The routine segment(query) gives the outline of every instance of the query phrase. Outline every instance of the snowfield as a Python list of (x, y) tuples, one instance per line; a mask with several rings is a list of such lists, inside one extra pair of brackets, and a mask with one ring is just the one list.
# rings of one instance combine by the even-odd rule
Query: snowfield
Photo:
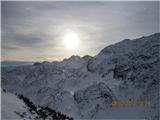
[[(160, 44), (160, 32), (152, 35), (132, 40), (127, 39), (122, 41), (118, 43), (107, 47), (100, 51), (98, 55), (92, 57), (87, 55), (83, 57), (73, 56), (60, 62), (50, 62), (36, 63), (32, 65), (19, 66), (13, 67), (2, 67), (2, 88), (8, 91), (8, 92), (21, 94), (26, 97), (30, 99), (35, 105), (48, 106), (52, 108), (76, 119), (123, 119), (135, 119), (142, 118), (140, 119), (159, 120), (159, 68), (160, 62), (159, 58)], [(112, 101), (147, 101), (151, 102), (151, 106), (146, 108), (141, 106), (131, 107), (112, 107)], [(2, 113), (4, 113), (5, 117), (17, 117), (16, 114), (12, 115), (5, 104), (9, 98), (2, 95)], [(11, 106), (12, 109), (23, 106), (23, 103), (19, 102), (15, 106)], [(8, 115), (5, 115), (8, 111)], [(18, 101), (17, 99), (14, 101)]]

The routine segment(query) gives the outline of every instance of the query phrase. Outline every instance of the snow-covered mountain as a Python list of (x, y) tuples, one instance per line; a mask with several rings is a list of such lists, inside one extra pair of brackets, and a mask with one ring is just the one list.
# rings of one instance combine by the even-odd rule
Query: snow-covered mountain
[[(160, 62), (159, 58), (160, 42), (160, 32), (152, 35), (132, 40), (127, 39), (113, 45), (111, 45), (105, 48), (97, 55), (92, 57), (90, 56), (78, 57), (80, 56), (72, 56), (68, 59), (66, 59), (61, 62), (50, 62), (36, 63), (33, 65), (29, 65), (13, 67), (2, 67), (2, 88), (10, 92), (15, 93), (22, 94), (26, 97), (33, 101), (34, 104), (44, 106), (49, 106), (54, 109), (61, 112), (73, 117), (74, 118), (84, 118), (88, 119), (95, 118), (148, 118), (152, 120), (158, 120), (159, 116), (158, 117), (159, 101), (158, 97), (159, 80), (159, 68)], [(141, 107), (112, 107), (112, 101), (150, 101), (152, 106), (147, 108)]]

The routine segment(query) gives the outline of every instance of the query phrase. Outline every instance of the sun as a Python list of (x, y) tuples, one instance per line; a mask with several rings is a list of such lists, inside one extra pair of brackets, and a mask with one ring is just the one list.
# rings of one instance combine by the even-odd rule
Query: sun
[(66, 48), (70, 49), (74, 49), (78, 48), (80, 41), (80, 40), (77, 34), (73, 32), (69, 32), (71, 33), (67, 33), (64, 37), (64, 44)]

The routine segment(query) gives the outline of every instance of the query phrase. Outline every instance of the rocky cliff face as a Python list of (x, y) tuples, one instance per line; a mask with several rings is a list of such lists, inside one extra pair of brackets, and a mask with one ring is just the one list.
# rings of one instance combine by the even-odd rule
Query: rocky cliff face
[(99, 82), (101, 83), (94, 84), (90, 86), (83, 90), (79, 90), (74, 94), (74, 98), (77, 104), (80, 109), (80, 114), (83, 116), (85, 116), (89, 118), (94, 118), (98, 116), (96, 115), (98, 115), (100, 111), (106, 112), (107, 111), (111, 108), (112, 101), (116, 101), (116, 97), (114, 96), (112, 92), (105, 83)]
[[(146, 100), (151, 101), (154, 106), (158, 106), (158, 98), (154, 99), (151, 97), (155, 92), (155, 96), (158, 96), (159, 80), (159, 69), (160, 62), (159, 58), (160, 44), (160, 33), (149, 36), (140, 38), (132, 40), (127, 39), (123, 41), (105, 48), (97, 55), (93, 57), (89, 56), (80, 57), (78, 56), (74, 56), (61, 62), (45, 62), (32, 65), (13, 67), (2, 67), (2, 88), (6, 89), (13, 93), (18, 93), (22, 94), (32, 100), (35, 104), (45, 106), (50, 106), (61, 112), (74, 117), (75, 118), (110, 118), (114, 118), (118, 112), (113, 113), (109, 112), (112, 108), (111, 103), (114, 100), (123, 101), (127, 101)], [(145, 113), (140, 117), (144, 119), (146, 115), (148, 119), (149, 118), (158, 119), (158, 113), (157, 107), (153, 107), (153, 108), (146, 111), (144, 109), (139, 112)], [(139, 117), (139, 114), (134, 115), (128, 114), (128, 119), (131, 116)], [(122, 118), (126, 118), (126, 115), (122, 116), (121, 114)], [(119, 109), (118, 113), (123, 110)]]

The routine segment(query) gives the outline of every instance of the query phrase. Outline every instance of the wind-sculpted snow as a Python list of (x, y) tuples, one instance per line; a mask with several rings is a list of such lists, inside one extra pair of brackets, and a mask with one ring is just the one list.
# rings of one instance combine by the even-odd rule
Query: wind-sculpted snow
[[(114, 118), (119, 111), (118, 108), (111, 107), (112, 101), (116, 100), (121, 101), (135, 101), (140, 100), (144, 101), (147, 100), (152, 102), (152, 104), (157, 105), (157, 99), (148, 99), (152, 94), (154, 92), (159, 90), (157, 89), (153, 89), (154, 87), (159, 88), (158, 84), (159, 82), (159, 68), (160, 62), (159, 58), (160, 44), (160, 33), (159, 33), (137, 39), (131, 40), (127, 39), (120, 42), (116, 44), (109, 46), (105, 48), (97, 55), (92, 57), (90, 56), (78, 57), (80, 56), (73, 56), (60, 62), (48, 62), (36, 63), (32, 65), (21, 66), (15, 67), (2, 67), (2, 88), (6, 89), (11, 92), (14, 93), (22, 94), (32, 100), (35, 104), (45, 106), (50, 106), (61, 112), (71, 116), (75, 118)], [(134, 114), (128, 114), (128, 118), (135, 115), (135, 118), (138, 118), (140, 113), (142, 119), (146, 114), (149, 119), (158, 120), (157, 108), (153, 107), (145, 113), (143, 109)], [(119, 114), (122, 118), (126, 118), (125, 114), (123, 115)], [(128, 109), (125, 111), (125, 112), (129, 111)]]

